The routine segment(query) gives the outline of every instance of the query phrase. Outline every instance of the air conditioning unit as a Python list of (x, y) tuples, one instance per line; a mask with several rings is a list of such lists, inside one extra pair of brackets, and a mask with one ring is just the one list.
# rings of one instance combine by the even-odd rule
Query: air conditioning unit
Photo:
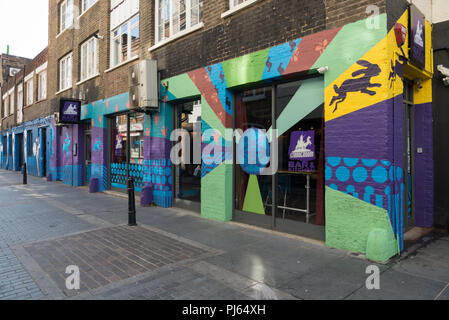
[(157, 60), (144, 60), (139, 63), (134, 65), (129, 68), (129, 85), (130, 105), (130, 109), (143, 109), (146, 111), (154, 111), (159, 112), (159, 86), (157, 66)]

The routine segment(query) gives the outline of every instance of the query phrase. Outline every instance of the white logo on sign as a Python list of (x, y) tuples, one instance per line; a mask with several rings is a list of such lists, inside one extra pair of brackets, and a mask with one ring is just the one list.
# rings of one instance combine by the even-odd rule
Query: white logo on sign
[(78, 115), (76, 108), (76, 106), (72, 104), (70, 104), (66, 111), (63, 113), (66, 115)]
[(298, 141), (295, 149), (290, 155), (291, 158), (296, 158), (311, 157), (315, 156), (312, 150), (308, 149), (308, 147), (312, 145), (311, 138), (311, 136), (307, 137), (307, 142), (304, 141), (304, 135), (301, 135), (300, 139)]
[(414, 40), (415, 44), (416, 44), (421, 47), (424, 47), (423, 32), (423, 25), (422, 25), (420, 20), (418, 20), (415, 37)]

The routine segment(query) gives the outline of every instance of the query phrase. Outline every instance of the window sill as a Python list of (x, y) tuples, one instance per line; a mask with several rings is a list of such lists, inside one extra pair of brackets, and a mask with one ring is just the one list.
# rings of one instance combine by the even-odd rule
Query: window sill
[(132, 58), (120, 63), (120, 64), (113, 66), (103, 72), (107, 73), (110, 72), (127, 64), (131, 62), (139, 59), (139, 56), (136, 56)]
[(57, 34), (55, 38), (57, 39), (59, 37), (66, 31), (72, 29), (73, 25), (72, 23), (72, 25), (63, 30), (58, 34)]
[(160, 42), (153, 46), (148, 49), (149, 52), (153, 51), (169, 43), (187, 35), (196, 31), (204, 27), (204, 23), (201, 23), (197, 25), (181, 32), (180, 32), (173, 36)]
[(77, 19), (79, 19), (85, 14), (100, 1), (97, 1), (93, 4), (87, 9), (79, 15)]
[(250, 6), (259, 1), (260, 0), (249, 0), (247, 1), (236, 6), (235, 6), (222, 14), (221, 17), (221, 18), (225, 18), (232, 15), (237, 12), (245, 8)]
[(100, 76), (100, 73), (98, 73), (94, 75), (85, 79), (81, 80), (75, 84), (77, 85), (77, 86), (84, 83), (97, 77)]
[(58, 95), (62, 93), (71, 89), (74, 89), (71, 87), (67, 88), (66, 88), (59, 91), (54, 94), (57, 95)]

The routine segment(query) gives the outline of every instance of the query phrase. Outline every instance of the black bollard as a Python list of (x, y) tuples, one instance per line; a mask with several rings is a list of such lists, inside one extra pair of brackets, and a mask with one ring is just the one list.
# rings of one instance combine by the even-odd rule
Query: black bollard
[(129, 210), (129, 221), (128, 225), (131, 226), (137, 226), (136, 217), (136, 213), (135, 196), (134, 183), (134, 179), (129, 177), (128, 182), (128, 190)]
[(27, 183), (27, 166), (25, 162), (23, 165), (23, 184), (26, 185)]

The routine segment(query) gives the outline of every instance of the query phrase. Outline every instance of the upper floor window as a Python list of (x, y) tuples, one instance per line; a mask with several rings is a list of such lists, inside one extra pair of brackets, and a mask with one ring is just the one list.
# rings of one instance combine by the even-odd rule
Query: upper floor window
[(34, 89), (33, 84), (33, 79), (29, 79), (25, 84), (26, 90), (26, 104), (27, 106), (33, 104), (34, 100), (33, 100), (34, 98), (33, 93)]
[(221, 16), (223, 18), (233, 14), (238, 11), (251, 5), (259, 1), (260, 0), (229, 0), (229, 10), (223, 13)]
[(23, 121), (23, 88), (22, 84), (20, 84), (17, 89), (17, 111), (18, 109), (17, 118), (17, 122), (20, 123)]
[(203, 10), (203, 0), (156, 0), (156, 43), (169, 39), (184, 31), (186, 31), (198, 25), (202, 22)]
[(111, 40), (111, 67), (113, 67), (128, 60), (132, 59), (138, 56), (140, 44), (140, 34), (139, 19), (139, 15), (137, 15), (127, 21), (114, 30), (112, 31)]
[(5, 94), (3, 97), (3, 117), (7, 117), (8, 115), (8, 105), (9, 107), (8, 95)]
[(60, 8), (60, 33), (73, 25), (74, 16), (73, 14), (74, 10), (73, 5), (73, 0), (64, 0), (60, 5), (59, 10)]
[(83, 0), (81, 1), (82, 7), (82, 13), (88, 10), (91, 6), (97, 2), (97, 0)]
[(10, 110), (9, 114), (11, 115), (14, 114), (15, 110), (13, 109), (15, 108), (14, 103), (14, 89), (10, 94), (9, 96)]
[(72, 53), (71, 53), (60, 59), (59, 66), (59, 91), (64, 90), (69, 88), (72, 87)]
[(47, 72), (45, 71), (43, 71), (37, 75), (38, 87), (38, 94), (37, 101), (44, 100), (47, 98)]
[(98, 73), (98, 41), (94, 36), (86, 42), (81, 46), (81, 56), (80, 60), (81, 66), (81, 73), (80, 80), (84, 80), (99, 74)]

